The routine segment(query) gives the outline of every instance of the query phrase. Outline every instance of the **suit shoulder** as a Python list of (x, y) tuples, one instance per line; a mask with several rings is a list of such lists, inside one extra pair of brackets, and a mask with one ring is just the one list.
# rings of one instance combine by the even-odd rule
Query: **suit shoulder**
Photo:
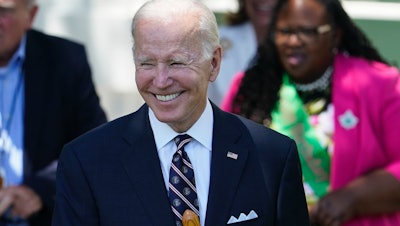
[(27, 37), (27, 52), (36, 51), (40, 51), (51, 59), (59, 59), (59, 56), (63, 56), (62, 58), (63, 60), (68, 59), (73, 59), (82, 56), (86, 56), (86, 52), (85, 48), (83, 44), (69, 39), (46, 34), (42, 32), (35, 30), (29, 30)]
[(71, 77), (77, 78), (86, 78), (82, 81), (89, 81), (88, 79), (91, 75), (91, 70), (85, 48), (82, 44), (66, 39), (50, 35), (34, 30), (30, 30), (27, 35), (26, 52), (26, 67), (30, 69), (33, 68), (39, 68), (41, 69), (46, 68), (47, 73), (43, 73), (43, 76), (52, 76), (62, 80), (62, 83), (66, 83), (71, 82), (76, 79), (71, 79)]
[(142, 106), (139, 110), (130, 114), (120, 117), (109, 122), (103, 124), (87, 132), (76, 138), (68, 144), (73, 146), (94, 145), (101, 147), (107, 146), (111, 143), (120, 142), (126, 134), (133, 137), (143, 132), (142, 130), (146, 121), (147, 114), (147, 110), (146, 106)]
[(234, 125), (237, 127), (241, 127), (240, 130), (247, 131), (248, 136), (250, 136), (255, 144), (259, 147), (263, 147), (263, 145), (270, 148), (276, 146), (280, 148), (284, 148), (288, 149), (294, 143), (293, 139), (289, 138), (289, 137), (267, 127), (243, 117), (238, 115), (223, 111), (215, 106), (215, 114), (225, 122), (221, 127), (228, 125)]
[(252, 136), (255, 135), (270, 137), (279, 141), (286, 142), (290, 142), (292, 139), (287, 136), (276, 131), (265, 126), (250, 120), (241, 116), (237, 115), (236, 114), (237, 119), (238, 117), (248, 129)]
[(292, 151), (297, 149), (295, 141), (289, 137), (269, 128), (268, 128), (263, 125), (254, 122), (250, 120), (237, 115), (236, 116), (244, 125), (247, 129), (258, 151), (259, 155), (267, 155), (271, 154), (276, 156), (280, 155), (282, 158), (286, 158), (287, 155)]
[(88, 131), (71, 141), (72, 145), (80, 145), (81, 143), (85, 143), (95, 141), (96, 143), (100, 143), (110, 141), (113, 137), (117, 136), (123, 131), (125, 127), (127, 127), (132, 119), (132, 114), (127, 115), (113, 120), (109, 122), (107, 122), (93, 129)]
[(42, 32), (37, 30), (33, 30), (33, 29), (28, 31), (28, 39), (30, 38), (35, 40), (36, 41), (40, 42), (40, 41), (46, 44), (53, 45), (60, 45), (68, 47), (79, 48), (83, 48), (83, 44), (79, 42), (66, 38), (61, 37), (48, 34)]

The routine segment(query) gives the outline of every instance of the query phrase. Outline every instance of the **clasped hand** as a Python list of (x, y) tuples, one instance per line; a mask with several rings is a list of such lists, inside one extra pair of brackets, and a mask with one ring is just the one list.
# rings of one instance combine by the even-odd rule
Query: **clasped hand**
[(18, 217), (26, 219), (41, 209), (43, 205), (41, 199), (33, 190), (26, 186), (22, 185), (18, 186), (11, 186), (0, 189), (0, 215), (2, 215), (10, 208), (12, 216)]
[(328, 194), (312, 207), (310, 213), (311, 224), (314, 226), (339, 226), (346, 221), (354, 216), (353, 204), (352, 203), (354, 198), (352, 196), (349, 191), (343, 190), (338, 190)]

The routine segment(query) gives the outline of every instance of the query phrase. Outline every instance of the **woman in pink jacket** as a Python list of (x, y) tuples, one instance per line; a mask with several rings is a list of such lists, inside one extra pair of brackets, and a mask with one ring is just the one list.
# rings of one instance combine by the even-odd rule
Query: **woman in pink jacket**
[(301, 158), (304, 182), (311, 220), (316, 226), (400, 226), (400, 74), (397, 68), (389, 66), (363, 33), (352, 21), (343, 9), (338, 0), (278, 0), (268, 33), (271, 34), (259, 48), (257, 64), (243, 73), (236, 75), (222, 104), (224, 110), (236, 113), (268, 126), (295, 139), (297, 143)]

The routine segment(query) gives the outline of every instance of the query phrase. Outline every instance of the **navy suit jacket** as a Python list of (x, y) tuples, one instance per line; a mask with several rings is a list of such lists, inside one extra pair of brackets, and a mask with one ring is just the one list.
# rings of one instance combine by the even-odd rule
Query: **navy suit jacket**
[[(138, 111), (101, 126), (71, 142), (64, 147), (58, 164), (56, 203), (53, 219), (53, 226), (121, 226), (125, 225), (144, 226), (174, 226), (174, 220), (165, 186), (152, 130), (148, 116), (148, 105), (143, 105)], [(303, 189), (301, 172), (296, 145), (293, 140), (263, 126), (223, 111), (213, 105), (214, 119), (210, 184), (205, 226), (225, 226), (232, 215), (238, 218), (241, 213), (248, 214), (253, 209), (259, 218), (231, 225), (300, 226), (309, 225), (307, 208)], [(227, 157), (228, 152), (236, 153), (239, 157), (235, 159)]]
[(101, 107), (92, 81), (91, 74), (85, 51), (82, 45), (63, 39), (47, 35), (37, 31), (32, 30), (27, 33), (26, 56), (23, 69), (25, 74), (24, 136), (24, 176), (23, 183), (39, 194), (44, 204), (44, 209), (30, 219), (30, 226), (46, 226), (51, 225), (52, 210), (54, 206), (56, 165), (60, 153), (64, 144), (70, 141), (85, 132), (105, 122), (107, 117)]

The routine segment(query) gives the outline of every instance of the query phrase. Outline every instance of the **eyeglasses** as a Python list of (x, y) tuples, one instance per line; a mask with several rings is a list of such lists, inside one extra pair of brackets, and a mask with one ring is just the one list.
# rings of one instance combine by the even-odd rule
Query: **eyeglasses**
[(317, 37), (322, 34), (326, 33), (332, 30), (332, 26), (329, 24), (325, 24), (320, 26), (312, 28), (301, 28), (295, 29), (283, 28), (279, 28), (275, 29), (274, 34), (275, 41), (278, 43), (283, 43), (288, 41), (290, 36), (295, 34), (297, 38), (304, 43), (308, 44), (313, 42), (316, 41)]

